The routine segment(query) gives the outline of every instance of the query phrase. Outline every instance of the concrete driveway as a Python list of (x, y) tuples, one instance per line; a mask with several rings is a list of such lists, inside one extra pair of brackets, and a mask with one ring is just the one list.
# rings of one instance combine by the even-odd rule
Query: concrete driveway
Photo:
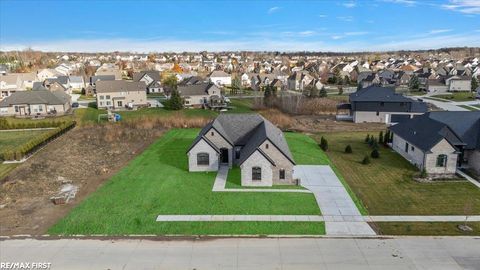
[(299, 165), (294, 167), (294, 178), (301, 178), (301, 185), (313, 192), (316, 200), (324, 217), (326, 226), (326, 235), (374, 235), (376, 234), (370, 226), (364, 220), (361, 214), (343, 185), (329, 165)]

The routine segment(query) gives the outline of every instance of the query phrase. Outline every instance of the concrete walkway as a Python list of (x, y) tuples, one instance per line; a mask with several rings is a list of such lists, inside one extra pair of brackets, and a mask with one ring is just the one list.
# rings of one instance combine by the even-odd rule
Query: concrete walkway
[(50, 270), (65, 269), (163, 269), (190, 270), (194, 269), (225, 270), (260, 269), (264, 270), (277, 269), (287, 270), (292, 269), (344, 269), (367, 270), (394, 269), (398, 270), (433, 269), (437, 270), (442, 269), (454, 270), (467, 269), (480, 269), (480, 240), (473, 237), (390, 237), (385, 239), (379, 239), (279, 238), (239, 238), (217, 239), (180, 240), (116, 239), (71, 239), (41, 240), (29, 239), (0, 241), (0, 259), (1, 263), (14, 262), (42, 262), (51, 263)]
[(480, 182), (471, 177), (462, 171), (457, 169), (456, 173), (460, 175), (476, 186), (479, 188), (480, 188)]
[(212, 190), (214, 192), (261, 192), (266, 193), (264, 192), (297, 193), (312, 193), (311, 191), (303, 189), (285, 189), (263, 188), (226, 188), (226, 185), (229, 167), (225, 165), (221, 165), (218, 171)]
[[(343, 185), (329, 165), (299, 165), (294, 167), (294, 178), (301, 178), (301, 185), (313, 192), (318, 205), (319, 205), (322, 215), (336, 217), (336, 221), (325, 221), (326, 231), (326, 235), (377, 235), (374, 231), (363, 219), (361, 214)], [(351, 221), (347, 221), (344, 217), (348, 217)]]

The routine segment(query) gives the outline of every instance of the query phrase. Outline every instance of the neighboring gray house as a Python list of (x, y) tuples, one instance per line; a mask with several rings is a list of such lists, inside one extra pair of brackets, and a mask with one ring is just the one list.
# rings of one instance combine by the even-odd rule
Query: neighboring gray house
[(354, 123), (370, 122), (387, 123), (385, 124), (397, 123), (410, 118), (414, 115), (422, 114), (428, 111), (426, 103), (417, 101), (406, 97), (401, 94), (396, 93), (394, 88), (371, 86), (358, 90), (349, 96), (350, 104), (339, 104), (338, 109), (348, 109)]
[(217, 107), (215, 106), (223, 107), (224, 103), (224, 99), (221, 93), (221, 89), (217, 87), (214, 83), (208, 82), (199, 82), (199, 83), (183, 85), (178, 85), (177, 89), (184, 101), (184, 105), (188, 107), (207, 107)]
[(440, 112), (430, 112), (393, 126), (389, 128), (393, 133), (393, 137), (392, 148), (409, 161), (420, 169), (425, 168), (426, 172), (430, 174), (442, 176), (455, 174), (458, 167), (469, 168), (480, 175), (480, 111), (474, 112), (470, 111), (466, 112), (454, 111), (444, 111)]
[(221, 114), (201, 130), (199, 134), (187, 152), (189, 163), (189, 171), (217, 171), (221, 165), (228, 166), (240, 166), (241, 172), (241, 186), (271, 186), (275, 184), (293, 184), (293, 170), (294, 162), (287, 143), (282, 131), (258, 114)]
[(143, 71), (139, 72), (135, 72), (133, 75), (133, 81), (136, 82), (142, 81), (145, 82), (146, 86), (147, 93), (161, 93), (163, 92), (163, 88), (161, 84), (161, 79), (160, 72), (158, 71)]
[(463, 91), (471, 91), (471, 77), (454, 75), (449, 77), (445, 79), (445, 82), (448, 87), (448, 91), (452, 92)]
[(39, 90), (37, 91), (20, 91), (12, 94), (0, 102), (0, 116), (33, 116), (56, 115), (62, 115), (70, 111), (71, 107), (71, 97), (63, 91), (57, 91)]

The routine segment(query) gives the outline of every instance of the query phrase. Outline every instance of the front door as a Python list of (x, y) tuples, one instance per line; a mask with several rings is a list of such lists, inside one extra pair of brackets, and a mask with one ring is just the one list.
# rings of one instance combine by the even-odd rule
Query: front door
[(228, 164), (229, 163), (228, 150), (227, 148), (221, 148), (220, 151), (220, 162), (226, 164)]

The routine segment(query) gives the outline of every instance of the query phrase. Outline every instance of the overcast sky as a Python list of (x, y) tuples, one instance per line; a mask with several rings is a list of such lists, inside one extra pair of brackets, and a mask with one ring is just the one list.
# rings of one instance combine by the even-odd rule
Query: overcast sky
[(175, 51), (267, 50), (272, 51), (364, 51), (410, 49), (425, 49), (458, 46), (480, 46), (480, 0), (399, 0), (305, 1), (98, 1), (14, 1), (0, 0), (0, 50), (8, 50), (30, 48), (47, 51), (79, 51), (83, 52), (130, 51), (134, 52)]

